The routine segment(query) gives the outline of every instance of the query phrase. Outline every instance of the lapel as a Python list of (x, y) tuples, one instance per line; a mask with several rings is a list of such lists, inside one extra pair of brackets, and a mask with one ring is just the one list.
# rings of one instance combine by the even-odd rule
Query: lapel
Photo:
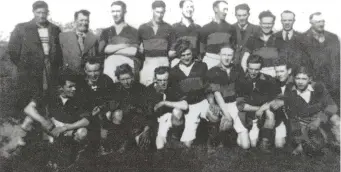
[(28, 41), (29, 39), (31, 43), (36, 44), (37, 44), (38, 47), (40, 47), (39, 50), (42, 56), (42, 58), (44, 53), (41, 41), (39, 35), (38, 31), (38, 27), (35, 22), (34, 20), (31, 20), (28, 27), (28, 32), (27, 30), (28, 34), (27, 33), (28, 37)]
[(244, 40), (242, 40), (242, 45), (245, 45), (251, 34), (253, 29), (253, 25), (252, 27), (251, 23), (249, 23), (246, 29), (246, 34), (245, 32)]
[(89, 31), (88, 31), (84, 40), (84, 50), (82, 55), (83, 55), (88, 52), (91, 47), (93, 46), (94, 42), (95, 39), (93, 34)]
[(71, 32), (70, 31), (69, 42), (71, 44), (70, 46), (74, 45), (72, 46), (76, 47), (73, 49), (78, 52), (77, 53), (80, 57), (82, 56), (80, 48), (78, 41), (77, 35), (75, 31)]

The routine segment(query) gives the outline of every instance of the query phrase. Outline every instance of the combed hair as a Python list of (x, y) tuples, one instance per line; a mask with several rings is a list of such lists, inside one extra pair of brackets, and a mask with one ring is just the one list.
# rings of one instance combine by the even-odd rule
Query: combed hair
[(126, 12), (127, 7), (125, 3), (122, 1), (114, 1), (111, 5), (111, 7), (115, 5), (121, 6), (121, 7), (124, 12)]
[(115, 72), (115, 76), (119, 79), (119, 76), (125, 74), (131, 74), (129, 75), (133, 76), (133, 70), (132, 68), (129, 64), (125, 63), (123, 64), (119, 66), (118, 65)]
[(64, 70), (59, 74), (58, 79), (58, 86), (62, 86), (61, 87), (65, 85), (66, 83), (66, 81), (70, 81), (76, 83), (77, 83), (77, 82), (79, 78), (79, 76), (75, 73), (69, 69), (66, 69)]
[(306, 66), (301, 66), (297, 67), (293, 72), (293, 75), (294, 77), (298, 75), (299, 74), (305, 74), (309, 76), (307, 77), (311, 77), (313, 76), (313, 72), (312, 72), (311, 68), (310, 68)]
[(82, 9), (83, 10), (76, 11), (74, 14), (74, 20), (76, 20), (77, 19), (79, 14), (83, 14), (85, 16), (89, 17), (90, 15), (90, 11)]
[(286, 66), (287, 70), (288, 69), (292, 68), (292, 65), (291, 64), (286, 57), (281, 57), (281, 56), (275, 60), (274, 65), (277, 66)]
[(179, 4), (179, 7), (182, 8), (183, 8), (184, 3), (187, 1), (189, 1), (194, 2), (191, 0), (181, 0)]
[(284, 10), (281, 14), (281, 15), (285, 13), (290, 13), (294, 15), (294, 19), (295, 17), (295, 13), (289, 10)]
[(212, 8), (215, 9), (213, 8), (219, 7), (217, 6), (221, 3), (224, 3), (229, 4), (225, 1), (223, 0), (216, 0), (213, 4)]
[(154, 71), (154, 75), (156, 78), (156, 75), (161, 75), (167, 73), (169, 73), (170, 69), (168, 66), (159, 66), (161, 67), (157, 67)]
[(175, 44), (174, 48), (176, 52), (176, 55), (179, 56), (185, 51), (188, 49), (192, 50), (192, 46), (190, 41), (186, 39), (178, 39)]
[(44, 8), (48, 9), (48, 4), (44, 1), (37, 1), (32, 4), (32, 9), (33, 11), (39, 8)]
[(265, 17), (271, 17), (275, 20), (274, 21), (276, 20), (276, 16), (270, 11), (268, 10), (266, 11), (262, 11), (259, 15), (258, 17), (259, 19), (260, 20)]
[(152, 9), (159, 8), (166, 8), (166, 6), (165, 2), (160, 0), (157, 0), (153, 2), (152, 5)]
[(236, 14), (237, 10), (241, 9), (242, 10), (246, 10), (249, 14), (250, 9), (249, 5), (245, 3), (241, 4), (240, 4), (235, 7), (235, 12)]
[(98, 58), (86, 57), (84, 63), (84, 65), (88, 63), (92, 65), (95, 64), (100, 64), (101, 68), (103, 67), (104, 61), (103, 62), (102, 58)]
[(313, 20), (311, 19), (316, 15), (321, 15), (323, 13), (319, 12), (314, 12), (316, 13), (312, 13), (309, 17), (309, 20)]
[(247, 65), (251, 63), (254, 64), (261, 64), (262, 67), (263, 65), (263, 58), (261, 56), (257, 55), (251, 54), (247, 60)]

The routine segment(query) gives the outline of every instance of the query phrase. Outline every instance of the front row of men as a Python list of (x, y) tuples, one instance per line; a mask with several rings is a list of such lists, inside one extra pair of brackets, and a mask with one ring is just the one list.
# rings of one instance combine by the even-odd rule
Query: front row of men
[[(284, 58), (277, 61), (276, 70), (277, 80), (260, 72), (264, 61), (259, 55), (252, 55), (248, 58), (246, 73), (240, 66), (233, 63), (234, 49), (228, 46), (224, 46), (219, 53), (221, 60), (220, 64), (208, 70), (206, 64), (195, 60), (192, 54), (191, 42), (181, 38), (175, 45), (175, 51), (181, 62), (171, 69), (167, 66), (162, 66), (155, 69), (154, 74), (154, 82), (147, 87), (136, 81), (133, 70), (127, 63), (117, 67), (115, 74), (119, 82), (114, 84), (109, 77), (102, 73), (103, 68), (101, 62), (94, 60), (90, 60), (85, 63), (85, 75), (82, 80), (66, 71), (59, 77), (59, 85), (56, 95), (51, 97), (42, 97), (35, 94), (23, 111), (28, 115), (22, 125), (23, 133), (30, 131), (33, 122), (39, 123), (49, 136), (51, 143), (58, 142), (59, 138), (69, 137), (79, 143), (86, 142), (87, 148), (92, 148), (101, 145), (103, 153), (113, 150), (124, 151), (130, 146), (135, 145), (142, 149), (149, 149), (155, 146), (158, 150), (162, 150), (170, 138), (180, 139), (186, 147), (190, 147), (196, 138), (199, 122), (204, 119), (208, 124), (209, 135), (207, 145), (210, 152), (214, 145), (222, 141), (225, 131), (234, 129), (238, 135), (236, 142), (241, 147), (245, 149), (259, 145), (260, 149), (266, 152), (270, 151), (273, 144), (278, 148), (283, 148), (287, 140), (287, 135), (297, 144), (292, 154), (299, 154), (306, 148), (314, 147), (315, 143), (310, 145), (312, 133), (322, 134), (324, 143), (329, 138), (326, 131), (330, 131), (334, 137), (334, 142), (339, 146), (339, 121), (338, 108), (331, 98), (323, 84), (313, 82), (311, 72), (308, 68), (302, 66), (292, 71), (291, 67)], [(25, 144), (25, 140), (21, 139), (21, 144)]]

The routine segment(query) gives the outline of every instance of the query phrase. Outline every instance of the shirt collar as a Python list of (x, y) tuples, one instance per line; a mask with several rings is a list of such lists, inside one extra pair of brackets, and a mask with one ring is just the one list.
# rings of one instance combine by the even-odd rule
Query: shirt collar
[(75, 31), (77, 36), (86, 37), (86, 33), (77, 31)]
[(291, 37), (293, 36), (294, 32), (294, 31), (292, 28), (290, 31), (286, 31), (284, 30), (283, 29), (282, 34), (285, 38), (286, 33), (288, 32), (289, 33), (288, 36)]
[[(313, 92), (314, 90), (314, 89), (310, 83), (307, 88), (305, 88), (307, 89), (303, 91), (305, 92), (306, 91)], [(292, 87), (292, 91), (296, 91), (294, 90), (298, 91), (295, 85)]]
[(245, 31), (247, 29), (248, 25), (248, 22), (243, 28), (239, 23), (237, 24), (240, 29)]

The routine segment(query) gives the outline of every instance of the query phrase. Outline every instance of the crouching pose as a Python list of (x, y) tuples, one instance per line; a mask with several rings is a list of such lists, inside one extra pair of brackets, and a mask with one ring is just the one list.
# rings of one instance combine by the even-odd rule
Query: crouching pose
[(265, 74), (259, 73), (262, 67), (263, 61), (261, 57), (257, 55), (251, 55), (247, 62), (247, 72), (245, 81), (242, 81), (238, 86), (239, 90), (237, 104), (238, 108), (240, 112), (240, 117), (245, 123), (247, 128), (252, 128), (249, 133), (249, 137), (250, 141), (252, 147), (255, 147), (257, 144), (259, 133), (259, 127), (261, 127), (261, 139), (260, 146), (261, 150), (268, 152), (270, 151), (270, 145), (273, 140), (274, 132), (276, 127), (276, 139), (286, 137), (286, 129), (284, 125), (279, 125), (282, 121), (280, 120), (285, 113), (280, 109), (275, 110), (270, 108), (271, 103), (281, 92), (280, 88), (273, 78)]
[(147, 94), (147, 88), (143, 85), (139, 83), (134, 80), (133, 69), (127, 64), (123, 64), (118, 66), (115, 72), (116, 78), (117, 76), (119, 82), (114, 86), (112, 94), (113, 98), (109, 101), (108, 105), (109, 113), (106, 113), (105, 117), (107, 121), (105, 127), (108, 131), (107, 138), (108, 139), (105, 145), (110, 149), (115, 148), (115, 144), (119, 152), (123, 152), (130, 146), (137, 145), (141, 149), (149, 149), (151, 145), (151, 132), (148, 120), (148, 115), (145, 107)]
[(184, 123), (184, 113), (186, 113), (188, 109), (188, 105), (186, 101), (181, 99), (176, 93), (171, 91), (168, 84), (169, 80), (169, 67), (162, 67), (155, 68), (154, 75), (154, 80), (155, 82), (148, 86), (149, 92), (150, 94), (148, 103), (150, 110), (153, 114), (155, 120), (150, 121), (154, 123), (157, 121), (159, 125), (153, 125), (155, 130), (157, 130), (156, 143), (156, 147), (158, 150), (163, 149), (167, 141), (167, 137), (170, 132), (173, 136), (177, 136), (183, 129)]
[[(320, 150), (324, 146), (327, 141), (327, 134), (324, 126), (327, 126), (332, 132), (336, 145), (339, 146), (340, 142), (340, 118), (337, 114), (338, 110), (337, 106), (322, 83), (311, 81), (311, 73), (307, 67), (299, 67), (294, 73), (294, 85), (291, 87), (290, 92), (286, 97), (285, 104), (287, 107), (289, 116), (291, 117), (293, 139), (297, 145), (294, 151), (292, 152), (294, 155), (302, 153), (305, 148), (308, 153), (312, 153)], [(321, 139), (316, 139), (319, 135)]]
[[(240, 119), (238, 114), (239, 112), (236, 105), (237, 91), (236, 91), (238, 83), (236, 82), (242, 81), (245, 77), (243, 69), (238, 65), (233, 64), (234, 51), (230, 46), (225, 46), (220, 50), (220, 54), (221, 60), (220, 64), (210, 69), (207, 73), (207, 80), (209, 84), (208, 93), (209, 91), (208, 99), (210, 107), (219, 106), (223, 115), (220, 122), (218, 117), (213, 115), (215, 114), (210, 112), (207, 116), (210, 122), (216, 123), (218, 122), (219, 129), (216, 134), (210, 133), (208, 134), (214, 137), (215, 134), (217, 137), (222, 130), (228, 130), (234, 128), (238, 134), (237, 144), (245, 149), (248, 149), (250, 145), (248, 137), (248, 131), (243, 125)], [(209, 142), (211, 142), (213, 138), (209, 137)], [(208, 143), (210, 147), (211, 143)]]
[(191, 147), (193, 142), (196, 137), (196, 132), (201, 118), (206, 118), (205, 116), (209, 106), (205, 93), (206, 87), (205, 79), (207, 70), (207, 66), (205, 63), (199, 62), (194, 61), (192, 54), (191, 43), (187, 40), (179, 39), (174, 46), (176, 51), (176, 55), (180, 58), (180, 62), (175, 67), (171, 69), (170, 74), (170, 86), (176, 95), (177, 94), (185, 100), (188, 104), (188, 113), (185, 113), (185, 126), (180, 141), (184, 143), (186, 147)]

